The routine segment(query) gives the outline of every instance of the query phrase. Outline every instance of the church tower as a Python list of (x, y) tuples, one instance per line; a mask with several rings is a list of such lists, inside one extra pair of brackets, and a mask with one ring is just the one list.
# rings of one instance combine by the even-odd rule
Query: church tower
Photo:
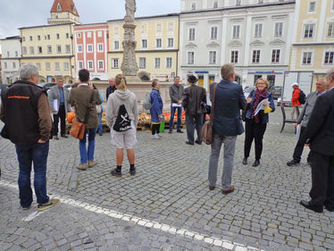
[(54, 2), (51, 9), (51, 18), (48, 19), (48, 24), (62, 24), (67, 23), (80, 24), (79, 17), (79, 15), (77, 11), (74, 3), (73, 0), (54, 0)]

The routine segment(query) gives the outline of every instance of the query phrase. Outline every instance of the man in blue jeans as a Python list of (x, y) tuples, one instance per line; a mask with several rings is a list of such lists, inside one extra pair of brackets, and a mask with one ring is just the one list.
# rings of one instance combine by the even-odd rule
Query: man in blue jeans
[(20, 80), (16, 82), (9, 88), (1, 94), (2, 103), (1, 107), (0, 116), (1, 120), (6, 124), (1, 132), (1, 136), (10, 140), (15, 144), (17, 156), (19, 164), (19, 175), (18, 182), (21, 208), (25, 209), (29, 209), (33, 201), (30, 176), (31, 172), (32, 162), (34, 165), (34, 187), (39, 211), (52, 207), (60, 202), (56, 199), (51, 199), (47, 196), (46, 181), (46, 174), (47, 158), (49, 150), (49, 139), (52, 126), (50, 113), (47, 96), (44, 90), (37, 86), (39, 79), (39, 75), (38, 68), (31, 64), (25, 64), (20, 69)]
[(172, 133), (173, 130), (174, 116), (177, 109), (177, 132), (179, 133), (183, 133), (181, 129), (181, 123), (182, 105), (182, 101), (184, 90), (184, 89), (183, 85), (180, 85), (180, 79), (177, 75), (174, 79), (174, 83), (169, 89), (169, 93), (171, 100), (171, 113), (169, 125), (169, 133)]

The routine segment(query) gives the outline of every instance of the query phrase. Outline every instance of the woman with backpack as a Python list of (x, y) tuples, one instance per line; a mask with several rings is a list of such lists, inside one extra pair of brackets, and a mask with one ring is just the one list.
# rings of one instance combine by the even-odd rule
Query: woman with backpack
[[(263, 138), (269, 118), (268, 112), (271, 111), (272, 113), (275, 109), (274, 100), (273, 102), (272, 94), (268, 91), (269, 83), (268, 81), (260, 77), (255, 83), (256, 89), (251, 92), (247, 98), (247, 104), (245, 118), (245, 131), (244, 154), (243, 165), (247, 165), (248, 163), (247, 159), (249, 156), (253, 139), (255, 140), (255, 161), (252, 166), (255, 167), (259, 165), (261, 157), (263, 145)], [(265, 104), (265, 99), (268, 101)], [(264, 107), (268, 109), (263, 109)]]
[(160, 123), (163, 119), (162, 115), (163, 105), (162, 99), (160, 95), (160, 84), (159, 82), (156, 78), (152, 83), (152, 90), (150, 96), (152, 105), (150, 111), (151, 115), (152, 133), (152, 138), (155, 139), (160, 139), (161, 136), (159, 135), (160, 127)]
[(106, 113), (107, 123), (111, 130), (111, 143), (116, 149), (116, 168), (111, 171), (111, 175), (119, 177), (123, 176), (121, 171), (124, 155), (124, 149), (126, 149), (128, 159), (130, 166), (129, 172), (131, 176), (136, 174), (135, 163), (135, 156), (134, 147), (137, 143), (136, 134), (136, 130), (138, 119), (137, 103), (135, 94), (127, 89), (127, 85), (125, 76), (121, 74), (118, 74), (115, 79), (116, 91), (110, 95), (107, 102)]

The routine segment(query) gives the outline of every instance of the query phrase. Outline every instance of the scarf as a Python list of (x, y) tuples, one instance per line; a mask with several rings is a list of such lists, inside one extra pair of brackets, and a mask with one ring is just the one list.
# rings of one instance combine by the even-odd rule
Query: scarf
[(266, 98), (267, 94), (267, 88), (265, 88), (265, 89), (261, 91), (257, 89), (255, 90), (255, 94), (253, 99), (254, 99), (252, 108), (252, 112), (251, 119), (254, 119), (256, 123), (259, 123), (260, 121), (260, 113), (258, 113), (255, 117), (254, 114), (256, 109), (258, 105), (262, 100)]

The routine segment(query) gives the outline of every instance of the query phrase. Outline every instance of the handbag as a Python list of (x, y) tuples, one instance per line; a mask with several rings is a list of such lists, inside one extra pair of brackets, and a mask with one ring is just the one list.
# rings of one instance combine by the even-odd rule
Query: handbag
[(96, 109), (98, 114), (101, 113), (102, 113), (102, 109), (101, 105), (96, 105)]
[[(73, 119), (72, 124), (70, 131), (70, 134), (71, 136), (80, 140), (82, 140), (85, 134), (86, 127), (85, 123), (87, 123), (90, 107), (88, 104), (88, 108), (86, 112), (85, 119), (84, 123), (81, 122), (76, 119), (76, 117)], [(94, 90), (91, 95), (90, 103), (89, 104), (91, 103), (93, 98), (94, 92)]]
[(217, 85), (216, 84), (213, 93), (212, 105), (210, 115), (210, 119), (209, 121), (205, 121), (204, 125), (202, 126), (201, 133), (201, 139), (205, 144), (210, 145), (212, 144), (213, 138), (213, 119), (214, 115), (215, 97), (215, 93)]

